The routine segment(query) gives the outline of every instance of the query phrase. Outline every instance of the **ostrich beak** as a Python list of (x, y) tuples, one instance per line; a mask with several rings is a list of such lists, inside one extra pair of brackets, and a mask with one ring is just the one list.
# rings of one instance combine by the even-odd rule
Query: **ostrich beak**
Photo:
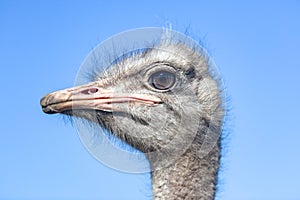
[(68, 111), (75, 110), (97, 110), (109, 112), (120, 111), (118, 104), (127, 103), (131, 102), (134, 103), (140, 103), (150, 105), (154, 105), (159, 103), (162, 101), (159, 98), (151, 95), (141, 94), (132, 94), (116, 92), (98, 87), (96, 82), (88, 84), (67, 89), (54, 92), (49, 94), (45, 96), (41, 99), (40, 103), (44, 112), (48, 114), (61, 113)]

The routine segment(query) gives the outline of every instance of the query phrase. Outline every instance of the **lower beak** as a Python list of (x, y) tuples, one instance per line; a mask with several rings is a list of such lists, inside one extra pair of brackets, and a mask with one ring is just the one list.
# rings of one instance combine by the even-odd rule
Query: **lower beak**
[(89, 84), (58, 91), (49, 94), (45, 96), (41, 99), (40, 103), (44, 112), (49, 114), (60, 113), (73, 110), (98, 110), (102, 111), (111, 112), (120, 111), (117, 106), (113, 105), (132, 102), (150, 105), (154, 105), (159, 103), (162, 101), (159, 98), (151, 95), (141, 94), (129, 94), (112, 91), (114, 90), (109, 90), (96, 86), (98, 82), (94, 82)]

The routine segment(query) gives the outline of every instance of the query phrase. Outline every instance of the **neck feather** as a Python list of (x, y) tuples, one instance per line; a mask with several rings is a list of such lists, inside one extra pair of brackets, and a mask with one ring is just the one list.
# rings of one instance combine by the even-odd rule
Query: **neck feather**
[[(190, 199), (213, 200), (215, 196), (217, 178), (220, 160), (220, 140), (215, 146), (210, 153), (209, 153), (204, 157), (200, 158), (198, 152), (198, 144), (192, 144), (190, 148), (177, 160), (173, 163), (163, 168), (156, 170), (152, 172), (152, 182), (153, 200), (162, 200), (166, 199), (171, 200)], [(150, 162), (152, 164), (151, 159)]]

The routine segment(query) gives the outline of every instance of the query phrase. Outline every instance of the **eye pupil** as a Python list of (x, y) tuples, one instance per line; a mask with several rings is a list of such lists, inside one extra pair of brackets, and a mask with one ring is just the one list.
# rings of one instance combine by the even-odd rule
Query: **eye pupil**
[(176, 79), (174, 74), (170, 72), (166, 71), (160, 71), (155, 73), (150, 76), (149, 82), (155, 89), (162, 90), (166, 90), (172, 87), (175, 83), (175, 79)]

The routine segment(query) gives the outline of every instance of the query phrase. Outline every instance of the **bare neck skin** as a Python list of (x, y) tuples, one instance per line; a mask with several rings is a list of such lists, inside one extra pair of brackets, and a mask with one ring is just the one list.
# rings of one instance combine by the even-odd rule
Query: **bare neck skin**
[(173, 200), (189, 199), (206, 200), (213, 200), (215, 196), (217, 178), (219, 166), (220, 158), (220, 146), (218, 143), (212, 150), (212, 151), (202, 158), (199, 158), (196, 151), (197, 147), (193, 146), (189, 149), (176, 161), (170, 165), (161, 169), (152, 172), (152, 185), (153, 199), (156, 200), (166, 200), (164, 199)]

